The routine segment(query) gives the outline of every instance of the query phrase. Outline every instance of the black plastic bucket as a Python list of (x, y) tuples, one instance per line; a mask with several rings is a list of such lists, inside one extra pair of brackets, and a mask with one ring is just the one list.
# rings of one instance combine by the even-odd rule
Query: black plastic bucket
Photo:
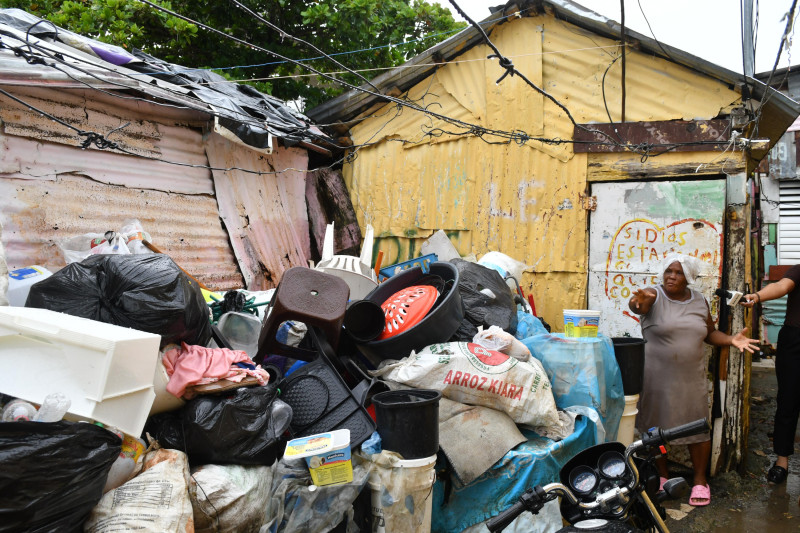
[(438, 411), (439, 401), (442, 395), (440, 391), (424, 389), (407, 389), (377, 393), (371, 398), (375, 408), (377, 429), (382, 441), (382, 449), (399, 453), (405, 459), (420, 459), (435, 455), (439, 448), (439, 422)]
[(624, 394), (627, 396), (640, 394), (643, 386), (645, 355), (645, 340), (641, 338), (619, 337), (613, 337), (612, 340), (616, 359), (621, 372)]

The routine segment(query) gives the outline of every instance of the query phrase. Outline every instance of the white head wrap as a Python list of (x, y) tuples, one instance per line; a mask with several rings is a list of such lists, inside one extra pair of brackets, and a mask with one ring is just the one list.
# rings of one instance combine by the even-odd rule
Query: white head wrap
[(682, 265), (683, 272), (688, 284), (690, 285), (694, 283), (699, 273), (700, 267), (699, 261), (695, 258), (690, 256), (675, 252), (670, 252), (663, 261), (661, 265), (661, 272), (662, 278), (664, 273), (673, 262), (678, 262)]

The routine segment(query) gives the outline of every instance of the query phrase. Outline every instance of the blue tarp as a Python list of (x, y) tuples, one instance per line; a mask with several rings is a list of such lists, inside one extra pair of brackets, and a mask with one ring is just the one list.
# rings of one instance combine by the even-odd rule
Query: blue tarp
[[(521, 429), (528, 440), (513, 449), (481, 476), (466, 486), (460, 484), (454, 475), (450, 476), (452, 480), (452, 488), (446, 505), (443, 505), (445, 497), (445, 485), (440, 479), (436, 481), (433, 491), (432, 518), (432, 532), (437, 533), (455, 533), (495, 516), (512, 505), (528, 488), (557, 481), (559, 469), (578, 452), (596, 444), (596, 428), (594, 423), (585, 416), (577, 416), (574, 432), (564, 440), (557, 442), (544, 438), (533, 432)], [(436, 469), (445, 466), (441, 455)]]
[[(615, 441), (625, 402), (621, 373), (615, 357), (613, 344), (610, 338), (599, 334), (597, 338), (567, 338), (562, 334), (550, 334), (534, 324), (516, 336), (531, 350), (532, 355), (541, 362), (550, 380), (557, 407), (561, 409), (578, 405), (592, 407), (600, 416), (604, 427), (607, 440)], [(533, 316), (520, 314), (520, 321), (539, 322)]]

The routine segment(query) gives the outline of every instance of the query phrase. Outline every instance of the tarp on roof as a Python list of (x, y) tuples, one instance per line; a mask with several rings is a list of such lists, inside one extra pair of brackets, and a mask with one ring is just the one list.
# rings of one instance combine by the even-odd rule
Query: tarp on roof
[[(271, 147), (270, 136), (281, 138), (286, 146), (291, 146), (303, 143), (314, 145), (327, 144), (332, 142), (328, 137), (312, 124), (309, 119), (280, 100), (260, 92), (248, 85), (232, 83), (221, 76), (208, 70), (190, 69), (163, 61), (137, 50), (131, 53), (120, 47), (100, 42), (71, 32), (19, 9), (0, 9), (0, 34), (19, 38), (21, 33), (27, 41), (28, 36), (68, 46), (96, 58), (97, 63), (109, 63), (117, 67), (121, 66), (177, 86), (208, 105), (209, 112), (217, 116), (219, 125), (229, 130), (245, 144), (261, 149)], [(148, 86), (143, 82), (138, 88), (147, 92)]]

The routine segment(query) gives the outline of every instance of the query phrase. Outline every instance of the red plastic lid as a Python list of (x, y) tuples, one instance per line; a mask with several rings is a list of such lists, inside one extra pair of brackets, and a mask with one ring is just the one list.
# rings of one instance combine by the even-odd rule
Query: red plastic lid
[(385, 327), (377, 341), (392, 337), (409, 329), (421, 321), (428, 313), (438, 298), (438, 291), (432, 286), (424, 285), (406, 287), (397, 292), (387, 299), (381, 306), (385, 315)]

